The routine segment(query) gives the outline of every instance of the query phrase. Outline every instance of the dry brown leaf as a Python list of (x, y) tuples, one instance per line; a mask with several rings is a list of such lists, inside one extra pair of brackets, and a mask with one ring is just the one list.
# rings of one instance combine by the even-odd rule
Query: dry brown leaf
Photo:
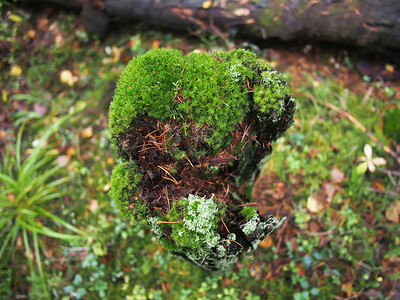
[(156, 49), (160, 48), (161, 43), (159, 42), (161, 41), (155, 40), (152, 42), (152, 49)]
[(386, 218), (390, 221), (394, 223), (399, 223), (400, 219), (400, 201), (395, 201), (394, 203), (393, 201), (387, 209), (385, 213)]
[(335, 191), (336, 191), (335, 186), (328, 182), (327, 182), (325, 183), (324, 184), (324, 188), (326, 195), (326, 202), (330, 204), (332, 202)]
[(268, 248), (272, 246), (272, 239), (270, 238), (266, 238), (262, 241), (261, 241), (259, 245), (264, 248)]
[(384, 191), (386, 189), (386, 185), (379, 181), (373, 181), (372, 183), (372, 187), (376, 189), (378, 189), (382, 191)]
[(16, 65), (12, 65), (11, 67), (10, 74), (12, 76), (20, 76), (22, 74), (22, 70), (20, 66)]
[(315, 194), (313, 194), (309, 196), (307, 200), (307, 209), (312, 213), (316, 213), (320, 212), (324, 210), (324, 205), (317, 198)]
[(106, 47), (105, 50), (106, 54), (112, 56), (110, 57), (104, 58), (103, 61), (104, 64), (114, 63), (119, 61), (121, 56), (121, 50), (117, 47), (115, 46), (110, 47)]
[(66, 155), (60, 155), (62, 156), (58, 156), (56, 160), (59, 165), (63, 167), (67, 166), (70, 160), (70, 156)]
[(386, 64), (385, 67), (385, 71), (390, 72), (388, 73), (393, 73), (395, 70), (394, 66), (390, 64)]
[(89, 206), (89, 210), (93, 212), (97, 210), (99, 205), (98, 201), (96, 200), (91, 200)]
[(84, 138), (88, 138), (92, 137), (93, 133), (93, 129), (92, 126), (90, 126), (82, 130), (81, 135)]
[(76, 152), (75, 147), (71, 146), (69, 147), (68, 147), (66, 151), (66, 155), (71, 156), (75, 154)]
[(353, 287), (352, 289), (353, 283), (354, 282), (350, 281), (341, 285), (341, 290), (345, 292), (347, 296), (347, 297), (351, 297), (353, 293)]
[(107, 183), (107, 184), (103, 186), (103, 191), (106, 192), (110, 190), (110, 188), (111, 188), (109, 183)]
[(233, 15), (240, 17), (245, 16), (249, 16), (251, 11), (249, 10), (251, 9), (245, 8), (239, 8), (233, 11)]
[(207, 9), (211, 7), (213, 3), (213, 1), (207, 0), (208, 1), (205, 1), (202, 3), (202, 7), (203, 9)]
[(344, 173), (339, 170), (339, 169), (336, 168), (331, 171), (331, 180), (336, 183), (340, 183), (344, 180), (345, 176)]
[(29, 29), (27, 34), (28, 38), (33, 39), (34, 39), (36, 35), (36, 31), (32, 29)]
[(313, 233), (319, 232), (319, 231), (321, 227), (318, 223), (314, 221), (310, 221), (308, 224), (309, 231)]
[(47, 107), (37, 102), (35, 102), (33, 106), (34, 111), (42, 116), (44, 116), (47, 112)]
[(63, 70), (60, 74), (60, 81), (63, 83), (67, 84), (71, 86), (75, 84), (74, 83), (78, 81), (78, 78), (72, 74), (73, 73), (69, 70)]

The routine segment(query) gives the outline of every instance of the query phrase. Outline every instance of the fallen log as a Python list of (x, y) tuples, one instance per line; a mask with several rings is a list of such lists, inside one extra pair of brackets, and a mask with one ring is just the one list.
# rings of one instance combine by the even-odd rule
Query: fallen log
[[(109, 21), (120, 21), (133, 20), (144, 21), (149, 24), (176, 29), (202, 30), (219, 34), (236, 31), (254, 38), (279, 38), (283, 40), (301, 39), (331, 41), (353, 44), (363, 46), (374, 46), (394, 48), (400, 48), (400, 0), (335, 0), (290, 1), (276, 0), (261, 0), (257, 1), (241, 0), (228, 1), (224, 0), (187, 0), (181, 1), (149, 0), (42, 0), (40, 2), (48, 2), (67, 6), (82, 7), (81, 19), (88, 31), (101, 35), (105, 35)], [(24, 0), (25, 2), (38, 4), (38, 0)]]

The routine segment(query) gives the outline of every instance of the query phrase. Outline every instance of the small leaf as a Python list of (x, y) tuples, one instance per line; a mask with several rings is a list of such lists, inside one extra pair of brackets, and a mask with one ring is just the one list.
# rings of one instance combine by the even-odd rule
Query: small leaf
[(98, 201), (94, 199), (95, 200), (91, 200), (89, 206), (89, 210), (93, 212), (97, 210), (99, 205)]
[(22, 74), (22, 70), (20, 66), (16, 65), (12, 65), (10, 72), (10, 75), (15, 76), (20, 76)]
[(69, 85), (70, 86), (71, 86), (77, 81), (77, 77), (73, 75), (71, 71), (69, 70), (63, 70), (60, 74), (60, 80), (61, 82)]
[(93, 133), (93, 129), (91, 125), (90, 127), (88, 127), (82, 130), (81, 135), (84, 138), (88, 138), (92, 137)]
[(373, 158), (372, 161), (373, 164), (377, 166), (387, 165), (386, 164), (386, 160), (384, 158), (378, 157), (377, 158)]
[(368, 161), (370, 159), (372, 158), (372, 147), (368, 144), (367, 143), (364, 147), (364, 152)]
[(390, 221), (394, 223), (399, 223), (400, 219), (400, 201), (395, 201), (394, 203), (393, 201), (387, 209), (385, 213), (386, 218)]
[(202, 3), (202, 7), (203, 9), (207, 9), (211, 7), (213, 3), (213, 1), (207, 0), (208, 1), (205, 1)]
[(270, 238), (266, 238), (262, 241), (261, 241), (259, 245), (264, 248), (270, 248), (272, 245), (272, 239)]
[(40, 116), (44, 116), (47, 112), (47, 107), (37, 102), (35, 102), (33, 106), (34, 111), (40, 115)]
[(356, 171), (357, 169), (357, 174), (360, 175), (365, 174), (368, 168), (368, 162), (366, 161), (364, 162), (363, 162), (357, 166)]
[(60, 155), (62, 156), (58, 156), (56, 160), (59, 165), (63, 167), (67, 166), (70, 160), (70, 156), (66, 155)]
[(307, 200), (307, 208), (310, 212), (315, 213), (316, 213), (320, 212), (324, 210), (324, 208), (323, 204), (318, 201), (317, 197), (313, 194), (309, 196)]
[(240, 17), (249, 16), (251, 12), (250, 9), (246, 8), (239, 8), (233, 11), (233, 15)]
[(367, 161), (368, 169), (371, 173), (374, 173), (376, 170), (376, 168), (372, 161), (373, 160), (369, 160)]
[(336, 183), (340, 183), (344, 180), (345, 176), (344, 173), (339, 170), (339, 169), (336, 168), (331, 171), (331, 177), (332, 181)]

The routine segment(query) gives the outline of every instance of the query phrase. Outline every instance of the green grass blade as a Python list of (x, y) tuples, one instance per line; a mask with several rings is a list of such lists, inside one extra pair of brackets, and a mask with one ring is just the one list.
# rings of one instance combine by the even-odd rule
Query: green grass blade
[(80, 230), (67, 222), (61, 219), (55, 215), (44, 209), (39, 207), (35, 210), (39, 213), (50, 218), (55, 222), (58, 223), (67, 229), (78, 234), (83, 235), (85, 234), (85, 232)]
[(49, 189), (45, 189), (37, 193), (32, 197), (29, 200), (27, 204), (28, 206), (33, 204), (33, 203), (37, 206), (38, 206), (47, 201), (54, 199), (63, 197), (66, 193), (64, 192), (54, 192), (47, 190)]
[(12, 219), (15, 213), (13, 212), (9, 213), (11, 214), (6, 215), (2, 214), (1, 216), (0, 225), (0, 230), (2, 230), (7, 223), (8, 221)]
[(43, 158), (37, 161), (36, 162), (30, 159), (30, 156), (26, 159), (22, 165), (21, 169), (19, 169), (18, 180), (21, 184), (21, 185), (25, 185), (35, 178), (36, 178), (36, 174), (42, 166), (46, 165), (48, 163), (52, 160), (53, 160), (53, 157), (44, 152), (43, 157)]
[(49, 237), (52, 237), (58, 239), (69, 241), (74, 240), (81, 239), (82, 237), (78, 235), (74, 235), (70, 234), (59, 233), (50, 229), (46, 227), (42, 227), (41, 232), (43, 234)]
[(67, 182), (71, 179), (68, 177), (64, 177), (60, 178), (51, 182), (46, 185), (47, 187), (51, 188), (53, 187), (62, 185), (62, 184)]
[(18, 185), (16, 181), (14, 179), (7, 175), (2, 173), (0, 173), (0, 181), (1, 181), (9, 187), (16, 191), (17, 191)]
[(21, 146), (22, 134), (25, 124), (22, 124), (18, 132), (17, 138), (16, 149), (16, 163), (18, 167), (18, 169), (20, 169), (21, 163)]
[(45, 143), (54, 132), (58, 130), (59, 126), (68, 119), (72, 115), (68, 114), (60, 118), (47, 129), (43, 135), (39, 140), (37, 144), (33, 149), (33, 151), (30, 156), (26, 159), (27, 164), (25, 167), (30, 170), (30, 166), (34, 164), (35, 162), (39, 160), (41, 151), (44, 147)]
[(38, 175), (34, 180), (32, 180), (30, 184), (34, 186), (41, 186), (48, 179), (59, 171), (60, 171), (61, 166), (56, 166), (48, 170), (43, 173), (39, 174)]
[(37, 119), (41, 119), (42, 117), (43, 116), (38, 113), (33, 111), (23, 111), (19, 112), (12, 114), (12, 118), (15, 120), (14, 125), (17, 126), (21, 124), (23, 124), (30, 120)]
[(20, 200), (25, 196), (27, 196), (30, 191), (34, 191), (39, 188), (42, 184), (58, 171), (59, 171), (60, 168), (61, 167), (57, 166), (53, 168), (39, 175), (39, 174), (25, 186), (26, 185), (23, 186), (22, 191), (21, 191), (16, 199), (16, 201), (18, 204)]
[(44, 275), (41, 259), (38, 240), (37, 233), (33, 233), (33, 241), (34, 249), (36, 260), (38, 270), (44, 294), (46, 295), (46, 298), (49, 298), (49, 294), (47, 289), (45, 280)]
[(13, 96), (13, 99), (16, 100), (24, 100), (32, 104), (33, 103), (37, 102), (38, 101), (37, 97), (34, 96), (29, 94), (17, 94)]
[(22, 232), (26, 255), (28, 259), (28, 264), (29, 262), (31, 276), (34, 276), (34, 266), (32, 258), (32, 256), (31, 252), (28, 238), (27, 231), (25, 227), (23, 227)]
[[(15, 240), (18, 234), (20, 228), (19, 224), (14, 224), (14, 225), (7, 235), (5, 239), (3, 239), (2, 243), (3, 243), (0, 249), (0, 257), (3, 259), (2, 264), (8, 262), (8, 259), (12, 252), (15, 244)], [(9, 250), (7, 255), (6, 257), (4, 256), (3, 255), (6, 250), (7, 249)], [(11, 243), (9, 243), (9, 242), (11, 238)]]
[(50, 237), (63, 240), (67, 240), (67, 241), (79, 239), (81, 238), (80, 236), (68, 234), (60, 233), (57, 232), (41, 225), (32, 220), (27, 220), (27, 222), (20, 220), (19, 221), (23, 227), (37, 233), (43, 234), (49, 237)]

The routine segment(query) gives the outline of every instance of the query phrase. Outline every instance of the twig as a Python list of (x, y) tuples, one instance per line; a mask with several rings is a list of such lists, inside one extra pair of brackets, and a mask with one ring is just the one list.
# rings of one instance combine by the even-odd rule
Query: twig
[(168, 202), (168, 208), (170, 211), (171, 208), (168, 194), (168, 190), (166, 186), (164, 189), (164, 192), (166, 196), (166, 198)]
[(395, 197), (398, 197), (399, 195), (400, 194), (392, 191), (381, 190), (376, 188), (369, 188), (369, 191), (373, 192), (386, 194), (391, 195)]
[(178, 181), (174, 178), (170, 172), (161, 166), (158, 165), (159, 168), (168, 174), (171, 178), (163, 177), (165, 179), (170, 180), (176, 184), (178, 184)]
[(246, 248), (238, 242), (234, 240), (230, 239), (226, 239), (221, 242), (227, 241), (232, 242), (233, 242), (237, 244), (241, 247), (242, 247), (243, 250)]
[(350, 297), (344, 298), (339, 296), (335, 296), (334, 299), (337, 300), (347, 300), (358, 299), (360, 295), (361, 297), (362, 293), (363, 295), (364, 289), (363, 287), (358, 293)]
[(224, 226), (228, 233), (230, 233), (230, 232), (224, 221), (222, 217), (221, 216), (221, 220)]
[(250, 202), (252, 203), (247, 203), (239, 205), (236, 207), (241, 207), (251, 205), (256, 205), (256, 202)]
[(158, 221), (158, 223), (167, 224), (171, 224), (180, 223), (184, 221), (182, 220), (178, 221)]
[(184, 68), (182, 70), (181, 75), (182, 75), (187, 65), (190, 60), (191, 59), (188, 59), (184, 66)]
[(381, 147), (385, 152), (389, 154), (400, 164), (400, 157), (391, 149), (378, 140), (373, 134), (352, 115), (348, 112), (341, 109), (330, 103), (323, 101), (321, 101), (316, 98), (309, 93), (305, 93), (304, 95), (309, 98), (316, 102), (317, 102), (335, 111), (341, 115), (346, 118), (355, 125), (369, 137), (373, 142)]
[(388, 170), (380, 168), (376, 168), (378, 169), (376, 170), (380, 172), (388, 175), (389, 174), (397, 176), (400, 176), (400, 171)]

